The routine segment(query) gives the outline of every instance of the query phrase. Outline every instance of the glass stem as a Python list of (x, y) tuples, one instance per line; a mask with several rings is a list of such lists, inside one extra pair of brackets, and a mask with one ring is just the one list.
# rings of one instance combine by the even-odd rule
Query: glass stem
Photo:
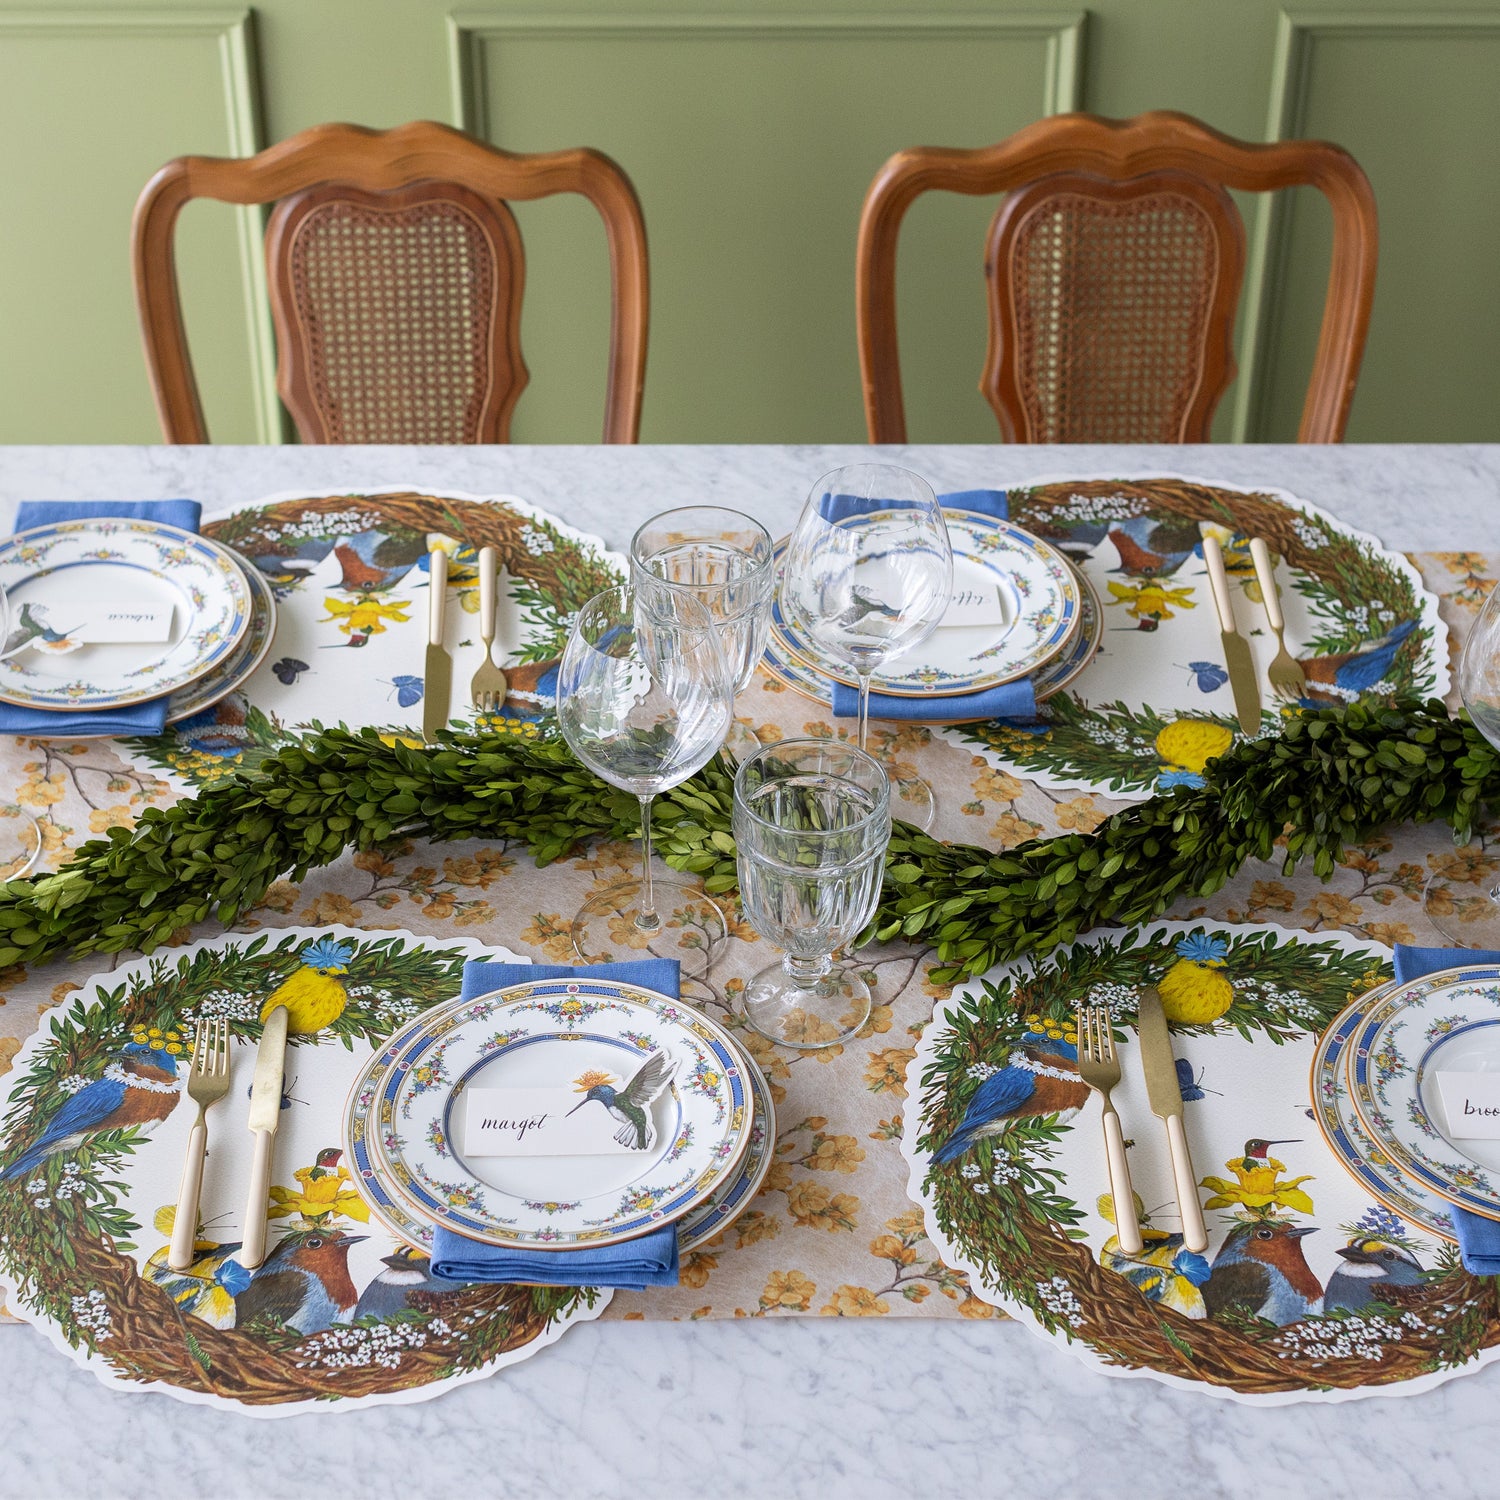
[(867, 746), (871, 674), (861, 672), (858, 676), (859, 690), (859, 701), (857, 735), (857, 746), (863, 752)]
[(641, 812), (642, 872), (637, 918), (634, 925), (641, 931), (653, 933), (660, 929), (661, 923), (655, 908), (652, 867), (651, 805), (654, 794), (638, 795)]
[(801, 957), (788, 953), (783, 956), (783, 968), (790, 979), (800, 988), (807, 989), (815, 987), (829, 972), (833, 963), (832, 955), (821, 955), (810, 957)]

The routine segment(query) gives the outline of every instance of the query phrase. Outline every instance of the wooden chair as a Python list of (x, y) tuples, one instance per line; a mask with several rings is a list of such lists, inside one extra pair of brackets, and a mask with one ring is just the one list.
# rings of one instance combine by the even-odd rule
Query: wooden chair
[(589, 148), (523, 156), (499, 150), (440, 124), (421, 121), (383, 132), (337, 123), (312, 128), (248, 159), (185, 157), (170, 162), (149, 182), (136, 207), (132, 235), (135, 290), (157, 408), (168, 443), (206, 443), (208, 435), (186, 341), (173, 254), (173, 229), (182, 206), (195, 197), (242, 205), (276, 203), (265, 232), (271, 301), (278, 346), (277, 387), (305, 443), (406, 443), (505, 442), (513, 408), (529, 377), (518, 341), (525, 261), (517, 226), (506, 204), (572, 191), (588, 198), (604, 220), (612, 275), (612, 315), (604, 442), (637, 441), (647, 342), (648, 274), (644, 224), (632, 183), (610, 158)]
[(1343, 437), (1367, 335), (1378, 251), (1375, 199), (1365, 174), (1347, 152), (1326, 142), (1243, 143), (1176, 112), (1156, 111), (1119, 122), (1081, 113), (1043, 119), (995, 146), (972, 150), (914, 148), (889, 158), (864, 200), (857, 250), (858, 339), (868, 430), (872, 443), (906, 442), (897, 337), (895, 271), (898, 231), (909, 205), (926, 190), (1007, 195), (991, 224), (985, 260), (990, 312), (988, 356), (980, 384), (1008, 442), (1207, 442), (1215, 406), (1235, 374), (1232, 334), (1244, 262), (1244, 226), (1227, 188), (1264, 192), (1307, 183), (1323, 191), (1333, 211), (1333, 249), (1323, 320), (1299, 431), (1300, 442), (1337, 442)]

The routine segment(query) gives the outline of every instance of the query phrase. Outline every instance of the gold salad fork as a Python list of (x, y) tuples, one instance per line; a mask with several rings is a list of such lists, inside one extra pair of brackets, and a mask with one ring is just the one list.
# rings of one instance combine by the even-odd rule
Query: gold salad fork
[(492, 660), (492, 650), (496, 629), (498, 570), (498, 551), (491, 546), (480, 550), (478, 562), (480, 589), (480, 636), (485, 649), (484, 661), (475, 672), (471, 684), (471, 702), (475, 709), (486, 714), (498, 713), (508, 693), (508, 684), (505, 672)]
[(1274, 695), (1283, 702), (1296, 703), (1305, 695), (1307, 684), (1303, 668), (1287, 650), (1284, 640), (1284, 618), (1280, 606), (1278, 590), (1268, 547), (1262, 538), (1253, 538), (1249, 544), (1268, 622), (1277, 642), (1278, 650), (1267, 670), (1268, 680)]
[(196, 1120), (190, 1135), (174, 1221), (168, 1260), (169, 1268), (178, 1271), (188, 1270), (193, 1262), (197, 1233), (200, 1194), (207, 1144), (206, 1110), (228, 1093), (230, 1086), (230, 1051), (227, 1019), (200, 1023), (196, 1033), (187, 1088), (188, 1098), (198, 1106)]
[(1127, 1255), (1139, 1254), (1143, 1246), (1120, 1119), (1112, 1104), (1109, 1091), (1121, 1081), (1121, 1067), (1113, 1042), (1109, 1008), (1103, 1005), (1079, 1005), (1078, 1010), (1078, 1049), (1079, 1069), (1081, 1080), (1102, 1097), (1102, 1115), (1117, 1239), (1121, 1249)]

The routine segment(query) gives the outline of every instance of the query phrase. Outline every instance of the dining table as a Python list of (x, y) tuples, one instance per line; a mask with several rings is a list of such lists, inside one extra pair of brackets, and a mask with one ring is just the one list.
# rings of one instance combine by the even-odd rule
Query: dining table
[[(372, 1496), (459, 1495), (481, 1486), (511, 1497), (750, 1494), (783, 1496), (1080, 1495), (1127, 1488), (1207, 1496), (1467, 1496), (1487, 1492), (1491, 1442), (1500, 1437), (1500, 1373), (1486, 1368), (1407, 1397), (1254, 1408), (1145, 1380), (1110, 1379), (960, 1294), (929, 1317), (946, 1284), (934, 1273), (935, 1296), (896, 1297), (898, 1316), (777, 1316), (781, 1312), (846, 1311), (860, 1289), (841, 1286), (827, 1305), (737, 1294), (708, 1314), (713, 1288), (619, 1295), (601, 1317), (521, 1363), (422, 1404), (290, 1417), (283, 1425), (247, 1421), (235, 1413), (106, 1389), (23, 1325), (1, 1326), (0, 1500), (55, 1496), (248, 1497), (351, 1491)], [(784, 536), (819, 475), (871, 457), (915, 468), (941, 492), (1123, 475), (1174, 475), (1289, 492), (1415, 559), (1424, 576), (1446, 567), (1480, 591), (1500, 572), (1500, 446), (640, 446), (458, 447), (0, 447), (0, 534), (24, 500), (198, 499), (206, 517), (281, 494), (363, 494), (395, 489), (519, 498), (622, 553), (639, 523), (670, 507), (707, 504), (743, 510)], [(25, 1038), (59, 982), (127, 962), (131, 955), (98, 955), (34, 971), (0, 993), (0, 1037)], [(536, 903), (497, 883), (468, 935), (543, 957)], [(310, 897), (322, 919), (392, 926), (387, 909), (337, 889)], [(1065, 796), (1026, 801), (1013, 792), (1011, 807), (1041, 834), (1081, 824)], [(23, 740), (0, 744), (0, 802), (37, 762)], [(111, 820), (84, 813), (45, 851), (52, 866)], [(934, 834), (985, 844), (988, 824), (948, 808)], [(1226, 911), (1275, 870), (1252, 863), (1214, 900)], [(423, 899), (447, 934), (466, 892), (431, 887)], [(1337, 913), (1281, 909), (1278, 923), (1337, 931)], [(373, 678), (358, 685), (380, 723), (391, 686)], [(799, 1109), (817, 1099), (816, 1063), (797, 1068)], [(398, 925), (422, 932), (423, 905), (408, 897)], [(1424, 848), (1443, 850), (1447, 830), (1427, 828)], [(293, 893), (272, 926), (304, 909)], [(782, 1130), (808, 1127), (783, 1111)], [(1464, 606), (1443, 600), (1455, 623)]]

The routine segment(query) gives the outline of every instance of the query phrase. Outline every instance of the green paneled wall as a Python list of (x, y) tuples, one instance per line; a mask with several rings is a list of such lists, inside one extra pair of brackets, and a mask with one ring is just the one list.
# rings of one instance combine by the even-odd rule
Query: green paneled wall
[[(1381, 12), (1347, 6), (1286, 13), (1266, 0), (1109, 0), (1087, 7), (827, 5), (816, 14), (790, 3), (729, 13), (704, 3), (641, 14), (622, 0), (569, 9), (417, 0), (269, 0), (251, 10), (205, 10), (161, 0), (154, 8), (0, 7), (0, 125), (10, 146), (0, 167), (6, 214), (0, 245), (0, 442), (153, 441), (159, 437), (139, 348), (127, 262), (130, 206), (155, 167), (179, 152), (240, 153), (330, 118), (383, 126), (422, 116), (453, 121), (519, 151), (592, 143), (618, 158), (640, 190), (651, 239), (654, 311), (642, 439), (660, 442), (860, 440), (864, 434), (853, 324), (853, 243), (862, 193), (884, 157), (904, 144), (984, 145), (1054, 108), (1082, 107), (1114, 115), (1172, 106), (1248, 139), (1304, 133), (1340, 140), (1366, 165), (1382, 211), (1382, 264), (1370, 347), (1349, 433), (1352, 440), (1500, 440), (1500, 384), (1492, 372), (1500, 315), (1492, 264), (1500, 226), (1500, 4), (1461, 13), (1425, 6)], [(909, 423), (914, 441), (995, 441), (998, 429), (975, 387), (984, 347), (981, 247), (992, 204), (929, 196), (912, 211), (903, 239), (899, 304)], [(517, 206), (530, 261), (523, 331), (533, 381), (515, 416), (518, 441), (592, 441), (601, 429), (606, 296), (602, 231), (583, 202)], [(220, 441), (277, 440), (282, 423), (267, 390), (272, 360), (253, 221), (246, 212), (202, 204), (185, 214), (180, 251), (190, 334), (213, 436)], [(1220, 437), (1293, 438), (1327, 276), (1326, 211), (1317, 197), (1283, 203), (1273, 217), (1245, 204), (1269, 274), (1240, 333), (1246, 380), (1224, 401)]]

